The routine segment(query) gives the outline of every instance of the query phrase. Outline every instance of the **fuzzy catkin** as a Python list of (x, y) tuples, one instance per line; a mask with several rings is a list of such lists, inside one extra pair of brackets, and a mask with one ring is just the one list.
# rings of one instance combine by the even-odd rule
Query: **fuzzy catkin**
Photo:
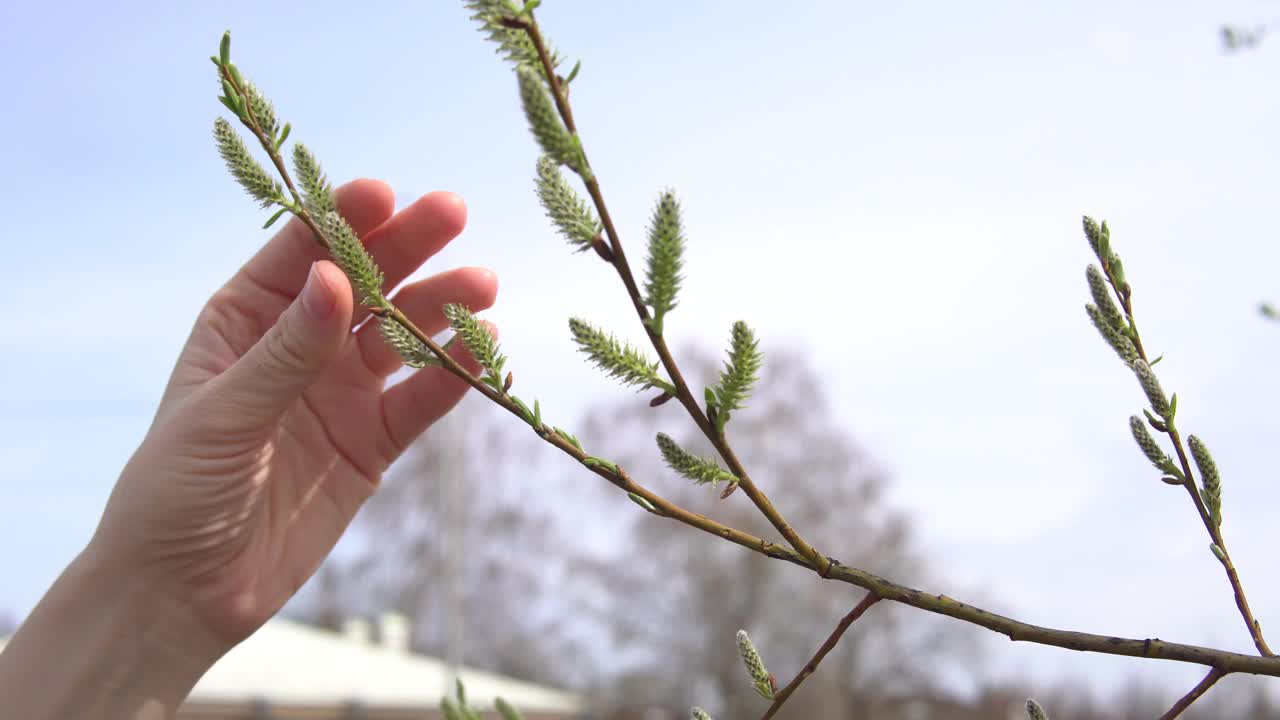
[(1139, 359), (1132, 362), (1132, 368), (1154, 412), (1162, 417), (1168, 418), (1170, 411), (1169, 401), (1151, 367), (1146, 361)]
[(543, 155), (538, 161), (535, 187), (540, 201), (547, 216), (566, 239), (575, 247), (575, 251), (582, 252), (591, 249), (593, 241), (602, 231), (602, 226), (584, 201), (567, 182), (560, 171), (557, 161), (548, 155)]
[(692, 480), (697, 484), (716, 484), (721, 481), (736, 481), (735, 476), (723, 468), (714, 460), (697, 456), (684, 449), (665, 433), (656, 434), (656, 441), (664, 461), (669, 467), (688, 479)]
[(240, 136), (226, 119), (220, 117), (214, 123), (214, 137), (219, 153), (233, 177), (249, 195), (253, 197), (264, 208), (269, 207), (283, 196), (280, 183), (273, 177), (252, 157)]
[(1137, 416), (1130, 416), (1130, 422), (1131, 432), (1139, 448), (1152, 464), (1162, 472), (1177, 476), (1182, 476), (1172, 460), (1161, 448), (1149, 432), (1145, 422)]
[(649, 230), (649, 258), (646, 276), (646, 302), (653, 308), (655, 332), (661, 333), (663, 316), (676, 307), (676, 299), (682, 279), (683, 255), (685, 240), (682, 228), (680, 205), (673, 192), (665, 191), (660, 196), (651, 218)]
[(1216, 464), (1207, 447), (1200, 438), (1191, 434), (1187, 439), (1189, 450), (1201, 474), (1202, 482), (1202, 497), (1215, 525), (1221, 525), (1221, 485), (1219, 473)]
[(553, 102), (543, 78), (530, 67), (521, 66), (516, 69), (522, 106), (531, 132), (544, 152), (558, 162), (581, 172), (582, 168), (573, 138), (564, 125)]

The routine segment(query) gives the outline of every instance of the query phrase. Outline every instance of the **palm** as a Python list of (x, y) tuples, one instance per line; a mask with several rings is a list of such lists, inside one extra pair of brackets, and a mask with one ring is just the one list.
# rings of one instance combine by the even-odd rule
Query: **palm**
[[(148, 458), (149, 476), (133, 479), (128, 469), (121, 482), (147, 482), (149, 502), (135, 544), (152, 550), (166, 575), (181, 578), (176, 589), (219, 632), (233, 642), (245, 636), (276, 612), (321, 563), (359, 508), (376, 487), (384, 470), (417, 435), (459, 401), (467, 386), (441, 370), (425, 369), (387, 390), (386, 378), (400, 366), (399, 358), (384, 344), (374, 323), (351, 332), (335, 360), (282, 415), (252, 420), (217, 412), (208, 399), (226, 372), (266, 334), (294, 299), (312, 262), (325, 254), (299, 223), (284, 229), (208, 303), (183, 352), (157, 414), (156, 425), (139, 454), (147, 454), (149, 444), (162, 446)], [(430, 195), (391, 218), (391, 191), (379, 183), (358, 182), (339, 191), (340, 206), (385, 272), (389, 286), (398, 283), (460, 231), (466, 212), (452, 195)], [(453, 301), (479, 308), (491, 305), (497, 284), (489, 272), (465, 267), (405, 286), (393, 299), (426, 332), (439, 332), (445, 325), (440, 306)], [(351, 323), (356, 327), (366, 316), (357, 309)], [(175, 438), (165, 428), (182, 428)]]

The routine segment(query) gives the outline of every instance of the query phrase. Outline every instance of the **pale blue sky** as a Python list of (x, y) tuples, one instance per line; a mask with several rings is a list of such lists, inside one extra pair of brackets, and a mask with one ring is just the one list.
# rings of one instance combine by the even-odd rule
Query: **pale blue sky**
[[(583, 138), (634, 256), (656, 191), (674, 186), (687, 209), (689, 288), (667, 326), (676, 341), (723, 343), (731, 321), (746, 318), (766, 340), (810, 348), (849, 429), (894, 476), (893, 501), (909, 510), (947, 585), (936, 589), (1042, 624), (1250, 649), (1225, 583), (1184, 494), (1159, 484), (1129, 441), (1126, 418), (1141, 407), (1141, 394), (1084, 319), (1086, 246), (1078, 231), (1081, 212), (1109, 218), (1132, 280), (1147, 345), (1168, 355), (1162, 377), (1181, 397), (1180, 424), (1208, 440), (1224, 472), (1226, 533), (1263, 626), (1280, 628), (1280, 577), (1274, 574), (1277, 424), (1267, 410), (1280, 404), (1280, 328), (1257, 319), (1257, 301), (1280, 296), (1280, 95), (1275, 90), (1280, 47), (1228, 57), (1218, 47), (1218, 23), (1271, 17), (1275, 3), (1251, 2), (690, 3), (547, 0), (539, 18), (566, 55), (585, 59), (573, 96)], [(338, 180), (374, 175), (392, 183), (402, 204), (431, 189), (453, 189), (469, 201), (467, 235), (427, 269), (480, 263), (497, 269), (503, 286), (493, 314), (522, 383), (567, 418), (613, 387), (572, 357), (563, 318), (579, 313), (637, 338), (626, 297), (589, 257), (570, 255), (542, 219), (529, 183), (536, 151), (520, 117), (512, 77), (454, 1), (359, 3), (7, 3), (0, 7), (6, 82), (0, 203), (12, 319), (0, 344), (0, 440), (8, 521), (0, 526), (0, 607), (24, 614), (89, 535), (116, 475), (145, 431), (172, 362), (203, 300), (265, 240), (261, 213), (225, 175), (208, 136), (219, 107), (209, 56), (223, 28), (234, 29), (234, 55)], [(1048, 675), (1140, 672), (1153, 681), (1193, 682), (1199, 671), (1007, 645), (995, 644), (997, 665), (1033, 667)]]

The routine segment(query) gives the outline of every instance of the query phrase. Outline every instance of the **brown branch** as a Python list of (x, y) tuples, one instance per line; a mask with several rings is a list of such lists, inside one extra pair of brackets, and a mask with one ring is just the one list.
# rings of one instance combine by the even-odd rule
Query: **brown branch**
[[(622, 468), (602, 466), (575, 444), (545, 424), (535, 424), (532, 429), (542, 439), (572, 457), (615, 486), (648, 502), (654, 514), (672, 519), (734, 543), (773, 559), (783, 560), (818, 573), (825, 577), (861, 587), (870, 593), (858, 607), (883, 599), (898, 602), (932, 613), (944, 615), (1000, 633), (1012, 639), (1079, 651), (1168, 660), (1203, 665), (1214, 668), (1201, 684), (1178, 703), (1185, 708), (1218, 679), (1233, 672), (1280, 677), (1280, 657), (1250, 655), (1153, 639), (1130, 639), (1042, 627), (1001, 616), (942, 595), (932, 595), (819, 555), (793, 531), (742, 471), (739, 476), (745, 490), (793, 546), (789, 548), (752, 535), (683, 508), (634, 481)], [(525, 412), (506, 394), (498, 391), (471, 374), (395, 306), (368, 309), (379, 318), (391, 318), (424, 344), (440, 361), (444, 370), (458, 377), (492, 401), (527, 423)], [(250, 109), (247, 125), (255, 133), (295, 198), (295, 206), (287, 208), (315, 233), (318, 241), (324, 244), (322, 233), (303, 205), (272, 141), (260, 128)], [(705, 433), (710, 426), (690, 394), (660, 336), (650, 335), (682, 392), (680, 399)], [(736, 473), (742, 468), (720, 434), (708, 434)], [(856, 607), (827, 642), (833, 647), (841, 632), (861, 614)], [(648, 314), (631, 279), (628, 289), (643, 320)], [(830, 649), (826, 644), (809, 664), (814, 667)], [(601, 197), (598, 205), (603, 219), (607, 217)], [(799, 677), (788, 686), (792, 691), (804, 678)], [(611, 241), (618, 243), (609, 221)], [(599, 188), (594, 186), (593, 198), (599, 198)], [(622, 267), (627, 267), (617, 244)]]
[(816, 671), (818, 665), (836, 645), (850, 625), (861, 617), (861, 615), (881, 598), (873, 593), (868, 593), (849, 613), (844, 616), (828, 638), (791, 682), (776, 694), (773, 702), (760, 720), (770, 720), (807, 677)]
[[(583, 166), (582, 179), (609, 239), (613, 265), (623, 283), (649, 338), (676, 390), (675, 396), (724, 460), (749, 499), (791, 546), (809, 561), (815, 570), (825, 578), (830, 566), (828, 560), (803, 538), (785, 519), (765, 494), (753, 481), (723, 435), (714, 428), (689, 387), (662, 335), (651, 328), (649, 313), (630, 267), (618, 233), (610, 215), (597, 179), (579, 141)], [(536, 20), (530, 12), (527, 16), (503, 18), (505, 25), (523, 29), (535, 47), (557, 108), (567, 130), (576, 137), (578, 133), (567, 93), (555, 71), (553, 62)]]
[[(1172, 442), (1184, 476), (1183, 483), (1211, 540), (1222, 552), (1221, 562), (1225, 571), (1238, 609), (1246, 625), (1255, 646), (1261, 655), (1274, 656), (1263, 636), (1259, 622), (1253, 614), (1238, 574), (1224, 542), (1220, 528), (1205, 505), (1195, 482), (1195, 478), (1179, 431), (1171, 417), (1166, 419), (1166, 425), (1163, 429)], [(1131, 288), (1127, 283), (1121, 286), (1116, 283), (1109, 266), (1105, 266), (1105, 271), (1108, 279), (1120, 298), (1123, 310), (1132, 330), (1131, 338), (1138, 356), (1145, 362), (1149, 363), (1147, 354), (1142, 344), (1133, 313)]]
[(1159, 720), (1172, 720), (1177, 717), (1208, 690), (1213, 685), (1226, 674), (1217, 668), (1213, 668), (1195, 687), (1177, 701)]

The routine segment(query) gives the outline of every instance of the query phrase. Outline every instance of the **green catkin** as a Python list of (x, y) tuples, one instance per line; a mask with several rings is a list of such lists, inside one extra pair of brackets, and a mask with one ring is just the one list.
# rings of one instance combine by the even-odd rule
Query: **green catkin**
[(646, 301), (652, 308), (654, 313), (650, 326), (656, 334), (661, 334), (664, 315), (676, 307), (676, 297), (680, 288), (685, 240), (682, 229), (680, 205), (673, 192), (665, 191), (660, 196), (651, 218), (649, 230), (649, 256), (646, 277)]
[(1157, 414), (1167, 419), (1170, 414), (1170, 409), (1169, 401), (1152, 369), (1146, 361), (1139, 359), (1132, 362), (1131, 366), (1148, 400), (1153, 411)]
[(745, 630), (738, 630), (736, 637), (738, 648), (744, 664), (752, 681), (754, 689), (767, 700), (773, 700), (772, 683), (768, 672), (759, 653), (751, 641)]
[(293, 162), (299, 185), (302, 191), (305, 208), (313, 217), (320, 218), (330, 212), (336, 212), (336, 201), (333, 190), (314, 156), (306, 146), (296, 142), (293, 148)]
[(1118, 330), (1122, 330), (1126, 325), (1126, 321), (1113, 300), (1111, 290), (1101, 271), (1095, 265), (1089, 264), (1086, 274), (1088, 284), (1095, 304), (1108, 324)]
[(621, 343), (614, 337), (578, 318), (572, 318), (569, 322), (571, 333), (580, 350), (590, 358), (595, 365), (626, 385), (638, 385), (641, 389), (653, 387), (674, 393), (674, 387), (657, 376), (657, 362), (652, 363), (636, 348), (629, 343)]
[(579, 155), (573, 137), (565, 127), (554, 105), (548, 89), (541, 76), (532, 69), (522, 66), (516, 69), (522, 106), (531, 131), (544, 153), (559, 163), (566, 165), (578, 172), (582, 171)]
[(281, 184), (276, 180), (252, 157), (240, 136), (225, 118), (217, 118), (214, 127), (214, 136), (217, 148), (229, 171), (242, 188), (265, 209), (283, 198)]
[(1130, 364), (1139, 357), (1132, 341), (1118, 329), (1109, 323), (1100, 309), (1096, 305), (1088, 304), (1086, 308), (1086, 312), (1096, 328), (1103, 338), (1126, 364)]
[(723, 468), (714, 460), (697, 456), (680, 447), (674, 440), (664, 433), (657, 433), (656, 440), (659, 450), (666, 464), (675, 471), (698, 484), (716, 484), (722, 481), (736, 482), (737, 478), (731, 473)]
[(733, 410), (743, 408), (755, 383), (763, 361), (754, 333), (745, 322), (739, 321), (733, 325), (728, 359), (721, 374), (719, 382), (714, 389), (717, 410), (722, 416)]
[(450, 325), (472, 356), (488, 373), (490, 377), (500, 382), (502, 370), (505, 364), (506, 358), (500, 354), (498, 343), (487, 327), (467, 308), (458, 304), (445, 304), (444, 313)]
[(1191, 434), (1187, 439), (1189, 450), (1201, 474), (1202, 482), (1201, 495), (1215, 525), (1221, 525), (1221, 486), (1219, 473), (1216, 464), (1207, 447), (1200, 438)]
[(1160, 471), (1181, 478), (1182, 474), (1173, 461), (1160, 447), (1156, 441), (1150, 434), (1144, 421), (1136, 416), (1130, 416), (1130, 422), (1131, 432), (1139, 448), (1152, 464)]
[(550, 155), (542, 155), (537, 164), (536, 191), (546, 214), (558, 230), (575, 248), (576, 252), (584, 252), (591, 249), (593, 241), (602, 231), (602, 227), (583, 199), (574, 191), (560, 172), (558, 163)]

